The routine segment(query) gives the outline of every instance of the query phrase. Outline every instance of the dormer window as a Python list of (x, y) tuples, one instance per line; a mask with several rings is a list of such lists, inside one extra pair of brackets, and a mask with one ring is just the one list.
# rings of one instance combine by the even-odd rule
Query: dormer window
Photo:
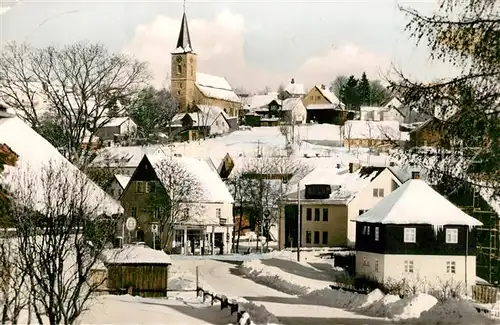
[(412, 179), (420, 179), (420, 172), (418, 171), (413, 171), (412, 174)]

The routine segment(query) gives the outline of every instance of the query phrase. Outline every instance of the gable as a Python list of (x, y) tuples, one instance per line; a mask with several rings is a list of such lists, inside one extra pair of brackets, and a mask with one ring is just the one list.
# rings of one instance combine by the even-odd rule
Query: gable
[(324, 95), (317, 87), (314, 87), (305, 95), (304, 100), (305, 105), (312, 104), (331, 104), (330, 102)]
[(126, 187), (123, 191), (121, 197), (125, 196), (129, 189), (131, 187), (135, 186), (135, 182), (140, 181), (157, 181), (159, 180), (155, 172), (153, 167), (148, 159), (146, 155), (144, 155), (141, 161), (135, 170), (130, 179)]

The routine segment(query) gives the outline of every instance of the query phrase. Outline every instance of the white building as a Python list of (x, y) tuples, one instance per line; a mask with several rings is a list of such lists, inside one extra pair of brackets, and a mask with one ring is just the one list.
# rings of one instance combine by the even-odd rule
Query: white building
[(392, 106), (379, 107), (371, 106), (362, 106), (360, 109), (360, 120), (367, 121), (397, 121), (400, 123), (404, 122), (405, 117), (398, 109), (398, 107)]
[[(121, 197), (126, 216), (136, 218), (139, 226), (136, 234), (137, 240), (151, 244), (153, 239), (150, 224), (154, 222), (159, 222), (152, 212), (147, 211), (148, 194), (155, 192), (154, 188), (159, 185), (176, 191), (176, 203), (181, 204), (186, 214), (186, 218), (174, 220), (169, 226), (175, 229), (172, 240), (169, 244), (174, 252), (184, 254), (219, 253), (218, 247), (222, 249), (222, 253), (230, 253), (232, 241), (233, 217), (233, 198), (214, 167), (207, 160), (180, 156), (168, 156), (164, 154), (145, 155), (137, 167)], [(189, 175), (189, 179), (178, 179), (176, 175), (171, 174), (164, 168), (170, 168), (175, 165), (185, 175)], [(193, 181), (193, 186), (196, 190), (188, 191), (186, 181)], [(169, 182), (173, 182), (179, 184), (169, 187)], [(195, 193), (196, 197), (189, 197)]]
[(475, 227), (483, 224), (468, 215), (439, 194), (422, 180), (413, 179), (408, 181), (362, 215), (354, 219), (356, 223), (356, 274), (374, 279), (381, 283), (405, 281), (411, 287), (415, 286), (420, 291), (428, 291), (443, 289), (446, 285), (453, 289), (465, 289), (470, 291), (476, 280)]

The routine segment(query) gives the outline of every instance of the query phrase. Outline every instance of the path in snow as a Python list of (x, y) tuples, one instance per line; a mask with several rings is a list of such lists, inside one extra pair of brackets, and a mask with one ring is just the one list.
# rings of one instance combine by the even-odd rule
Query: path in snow
[(380, 325), (391, 324), (391, 322), (384, 319), (369, 317), (341, 309), (325, 306), (319, 306), (302, 298), (283, 293), (263, 285), (258, 284), (249, 279), (240, 277), (236, 268), (241, 262), (235, 261), (199, 260), (201, 259), (180, 259), (175, 262), (194, 272), (197, 264), (199, 267), (199, 276), (211, 286), (217, 294), (225, 294), (231, 296), (238, 296), (254, 302), (261, 303), (285, 325), (317, 325), (324, 324), (347, 325)]

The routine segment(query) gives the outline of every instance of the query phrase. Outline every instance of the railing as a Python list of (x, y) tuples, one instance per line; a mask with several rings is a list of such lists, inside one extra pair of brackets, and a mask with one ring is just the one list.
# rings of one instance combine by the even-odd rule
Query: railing
[(230, 302), (228, 298), (224, 295), (220, 295), (209, 292), (200, 287), (197, 287), (197, 297), (203, 296), (203, 302), (205, 302), (207, 297), (211, 297), (211, 305), (213, 306), (214, 302), (218, 300), (221, 304), (221, 310), (226, 308), (230, 308), (231, 315), (233, 315), (236, 311), (237, 315), (237, 320), (238, 324), (250, 325), (251, 323), (250, 315), (244, 310), (239, 310), (240, 307), (238, 303)]

